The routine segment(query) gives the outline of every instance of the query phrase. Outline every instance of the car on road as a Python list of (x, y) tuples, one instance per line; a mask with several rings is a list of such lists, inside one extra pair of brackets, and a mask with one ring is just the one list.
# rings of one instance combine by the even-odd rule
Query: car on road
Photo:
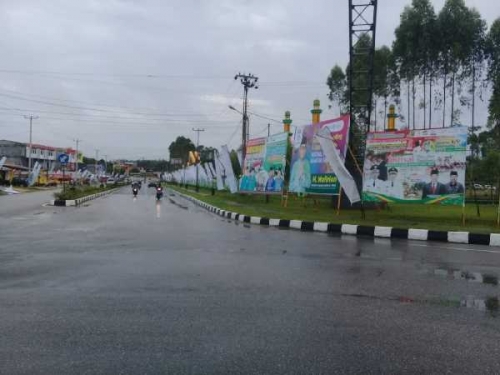
[(111, 178), (108, 178), (106, 183), (109, 184), (114, 184), (116, 182), (115, 179)]
[(153, 181), (150, 181), (148, 184), (148, 188), (151, 187), (155, 187), (157, 186), (157, 182)]

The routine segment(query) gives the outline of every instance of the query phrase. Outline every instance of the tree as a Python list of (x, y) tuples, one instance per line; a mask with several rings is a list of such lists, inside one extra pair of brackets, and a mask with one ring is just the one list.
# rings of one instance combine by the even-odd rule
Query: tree
[[(412, 7), (406, 6), (400, 16), (400, 23), (395, 32), (395, 39), (392, 47), (394, 59), (399, 76), (405, 80), (407, 89), (407, 123), (409, 129), (411, 125), (410, 90), (410, 85), (418, 71), (417, 48), (418, 50), (418, 35), (416, 35), (414, 24), (415, 11)], [(413, 122), (413, 128), (415, 125)], [(415, 98), (413, 94), (413, 99)]]
[(233, 149), (230, 153), (230, 158), (234, 174), (238, 179), (241, 174), (242, 174), (242, 171), (238, 157), (237, 151)]
[[(371, 48), (371, 38), (366, 34), (361, 34), (354, 48), (354, 59), (352, 69), (350, 63), (347, 65), (345, 100), (346, 104), (351, 107), (351, 116), (354, 122), (351, 122), (350, 137), (349, 142), (352, 150), (360, 156), (363, 154), (365, 133), (370, 130), (366, 125), (370, 120), (365, 112), (362, 108), (372, 104), (369, 100), (369, 95), (367, 90), (358, 90), (349, 94), (350, 83), (352, 78), (354, 87), (363, 87), (365, 88), (369, 86), (366, 73), (369, 69), (369, 55), (365, 52)], [(351, 69), (353, 76), (351, 78)]]
[(196, 149), (195, 145), (190, 139), (183, 136), (178, 136), (175, 141), (172, 142), (169, 147), (170, 159), (174, 158), (181, 159), (184, 166), (186, 164), (188, 159), (189, 151), (195, 151)]
[(427, 92), (426, 85), (429, 80), (429, 127), (431, 127), (432, 115), (432, 84), (435, 73), (436, 65), (435, 63), (438, 52), (436, 46), (435, 39), (439, 38), (436, 20), (436, 15), (433, 7), (429, 0), (412, 0), (412, 15), (413, 19), (412, 26), (413, 40), (416, 36), (416, 63), (419, 77), (422, 76), (423, 90), (423, 101), (422, 106), (424, 114), (424, 130), (427, 126), (427, 119), (426, 115), (427, 103)]
[(330, 91), (328, 97), (331, 102), (336, 103), (339, 109), (339, 113), (340, 115), (346, 112), (345, 109), (345, 103), (346, 79), (346, 75), (340, 66), (336, 64), (332, 69), (327, 79), (327, 85)]
[[(445, 123), (446, 111), (446, 100), (447, 76), (451, 73), (451, 79), (449, 84), (451, 93), (451, 104), (450, 127), (456, 120), (457, 113), (455, 110), (455, 104), (456, 82), (457, 74), (461, 78), (469, 74), (471, 66), (471, 60), (477, 48), (477, 43), (482, 39), (481, 35), (484, 35), (485, 29), (485, 23), (480, 17), (479, 13), (466, 7), (464, 0), (446, 0), (445, 4), (438, 16), (438, 23), (440, 39), (440, 58), (441, 68), (444, 80), (443, 89), (443, 128)], [(459, 83), (463, 81), (460, 78)]]
[(377, 124), (377, 97), (380, 97), (384, 99), (384, 131), (386, 127), (387, 109), (387, 99), (391, 92), (389, 81), (390, 79), (392, 64), (392, 53), (388, 46), (383, 46), (375, 50), (374, 59), (374, 84), (373, 88), (375, 108), (375, 131)]
[(488, 60), (488, 66), (487, 77), (492, 85), (492, 93), (489, 102), (488, 110), (489, 108), (488, 124), (491, 129), (495, 128), (500, 130), (500, 18), (497, 18), (492, 24), (486, 40), (485, 52)]

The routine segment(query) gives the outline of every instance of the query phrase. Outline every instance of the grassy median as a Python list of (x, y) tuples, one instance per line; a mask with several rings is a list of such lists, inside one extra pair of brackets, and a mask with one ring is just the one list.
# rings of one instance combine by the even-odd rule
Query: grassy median
[(81, 198), (90, 195), (95, 194), (113, 189), (119, 187), (119, 185), (108, 185), (103, 187), (89, 186), (66, 186), (66, 189), (56, 193), (54, 193), (54, 197), (59, 200), (73, 200)]
[(168, 185), (172, 189), (192, 196), (222, 209), (252, 216), (335, 223), (384, 226), (403, 228), (417, 228), (450, 231), (466, 231), (480, 233), (500, 232), (500, 228), (496, 225), (497, 205), (479, 205), (480, 217), (477, 216), (476, 204), (468, 204), (465, 209), (466, 217), (466, 224), (462, 226), (462, 207), (450, 206), (399, 204), (392, 204), (386, 209), (377, 210), (375, 209), (365, 210), (367, 216), (363, 220), (359, 209), (343, 209), (337, 216), (336, 209), (332, 207), (331, 198), (327, 197), (313, 200), (312, 196), (304, 199), (293, 196), (289, 196), (287, 208), (281, 206), (281, 196), (270, 196), (267, 203), (265, 195), (249, 195), (231, 194), (225, 191), (217, 191), (212, 197), (210, 189), (201, 188), (197, 194), (192, 186), (187, 190), (178, 186)]

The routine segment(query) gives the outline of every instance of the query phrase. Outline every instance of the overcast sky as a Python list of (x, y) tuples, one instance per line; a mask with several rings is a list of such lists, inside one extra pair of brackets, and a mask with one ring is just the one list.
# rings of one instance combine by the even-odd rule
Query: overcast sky
[[(110, 158), (168, 158), (168, 144), (180, 134), (195, 139), (192, 127), (203, 127), (200, 144), (218, 147), (227, 142), (235, 148), (241, 140), (240, 115), (228, 108), (229, 104), (241, 109), (242, 85), (233, 79), (237, 72), (253, 73), (259, 77), (260, 88), (249, 93), (251, 111), (281, 121), (285, 110), (291, 110), (294, 126), (309, 122), (312, 100), (319, 98), (325, 111), (323, 119), (336, 116), (335, 110), (328, 110), (326, 78), (335, 62), (344, 67), (348, 60), (348, 0), (316, 0), (308, 2), (292, 0), (150, 0), (44, 0), (1, 0), (0, 5), (0, 46), (2, 51), (0, 65), (0, 139), (28, 141), (30, 124), (22, 115), (34, 113), (33, 142), (74, 148), (73, 139), (82, 139), (81, 148), (89, 157), (98, 149)], [(377, 45), (391, 44), (401, 11), (411, 1), (395, 0), (379, 0)], [(468, 0), (467, 5), (476, 7), (489, 24), (500, 15), (500, 3), (490, 0)], [(266, 135), (268, 119), (251, 116), (251, 135)], [(478, 110), (478, 122), (485, 121), (485, 103)], [(271, 121), (273, 133), (282, 130), (280, 124)], [(445, 0), (433, 0), (438, 12)], [(468, 114), (462, 120), (465, 124)]]

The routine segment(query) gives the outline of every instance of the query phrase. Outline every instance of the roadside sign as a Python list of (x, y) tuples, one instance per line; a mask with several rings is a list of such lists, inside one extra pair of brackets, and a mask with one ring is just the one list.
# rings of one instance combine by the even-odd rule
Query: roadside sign
[(69, 155), (67, 154), (60, 154), (58, 157), (58, 161), (62, 164), (64, 165), (68, 163), (69, 161)]

